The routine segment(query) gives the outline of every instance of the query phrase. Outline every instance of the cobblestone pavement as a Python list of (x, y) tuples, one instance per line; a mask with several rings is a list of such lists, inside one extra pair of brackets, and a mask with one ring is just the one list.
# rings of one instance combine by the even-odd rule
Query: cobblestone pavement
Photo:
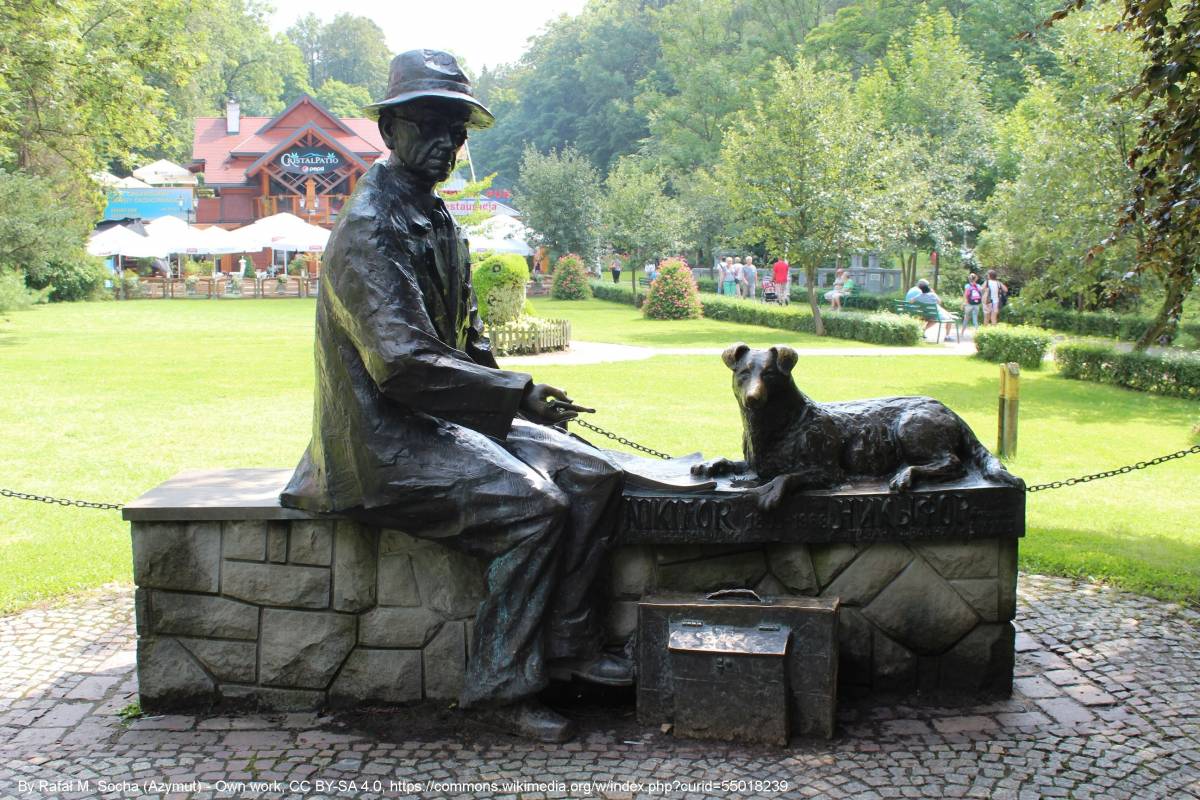
[(122, 722), (118, 713), (136, 699), (131, 589), (116, 586), (67, 606), (26, 611), (0, 620), (0, 797), (289, 797), (302, 795), (353, 797), (653, 797), (790, 797), (1175, 798), (1200, 796), (1200, 615), (1171, 605), (1068, 580), (1022, 575), (1016, 691), (1010, 700), (956, 709), (899, 705), (843, 708), (836, 740), (777, 749), (682, 741), (635, 726), (629, 705), (583, 718), (580, 740), (561, 746), (533, 745), (473, 728), (454, 710), (430, 709), (432, 720), (410, 711), (322, 717), (311, 713), (231, 716), (156, 716)]

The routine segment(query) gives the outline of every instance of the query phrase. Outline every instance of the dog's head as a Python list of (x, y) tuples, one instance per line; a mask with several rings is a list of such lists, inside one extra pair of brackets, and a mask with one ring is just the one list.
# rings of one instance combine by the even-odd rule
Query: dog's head
[(740, 406), (752, 409), (764, 407), (774, 398), (782, 396), (793, 396), (796, 391), (791, 372), (798, 360), (797, 352), (788, 346), (775, 346), (765, 350), (753, 350), (745, 343), (738, 343), (725, 350), (722, 356), (723, 362), (733, 371), (733, 389)]

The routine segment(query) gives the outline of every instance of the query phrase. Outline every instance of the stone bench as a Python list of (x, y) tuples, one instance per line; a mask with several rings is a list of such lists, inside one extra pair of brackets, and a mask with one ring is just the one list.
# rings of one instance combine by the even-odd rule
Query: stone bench
[[(132, 531), (141, 705), (148, 711), (216, 704), (285, 709), (456, 698), (463, 679), (475, 611), (483, 592), (483, 564), (430, 541), (279, 506), (278, 496), (291, 470), (247, 469), (182, 473), (124, 507)], [(635, 629), (638, 599), (667, 590), (699, 593), (728, 587), (754, 587), (760, 594), (837, 596), (841, 600), (839, 682), (844, 694), (923, 692), (938, 698), (1004, 696), (1011, 692), (1018, 537), (1024, 534), (1024, 494), (1016, 489), (954, 484), (892, 496), (880, 485), (848, 492), (807, 492), (772, 515), (760, 515), (744, 491), (725, 485), (704, 493), (673, 493), (627, 488), (610, 578), (609, 637), (622, 643)]]

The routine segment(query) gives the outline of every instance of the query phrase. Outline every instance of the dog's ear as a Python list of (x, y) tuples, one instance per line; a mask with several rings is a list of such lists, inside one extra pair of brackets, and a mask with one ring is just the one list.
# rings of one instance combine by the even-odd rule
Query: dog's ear
[(733, 369), (737, 363), (741, 360), (750, 349), (748, 345), (739, 342), (739, 343), (732, 345), (723, 352), (722, 359), (728, 368)]
[(789, 346), (773, 346), (771, 350), (775, 357), (776, 363), (780, 370), (786, 374), (790, 374), (798, 360), (798, 353)]

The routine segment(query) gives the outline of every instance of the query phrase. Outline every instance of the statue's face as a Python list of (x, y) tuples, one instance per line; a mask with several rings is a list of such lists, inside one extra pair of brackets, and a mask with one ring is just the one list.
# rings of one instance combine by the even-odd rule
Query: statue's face
[(454, 169), (458, 150), (468, 138), (466, 124), (470, 112), (463, 104), (429, 98), (404, 104), (382, 116), (379, 123), (382, 136), (392, 151), (395, 159), (410, 172), (432, 185), (447, 179)]

